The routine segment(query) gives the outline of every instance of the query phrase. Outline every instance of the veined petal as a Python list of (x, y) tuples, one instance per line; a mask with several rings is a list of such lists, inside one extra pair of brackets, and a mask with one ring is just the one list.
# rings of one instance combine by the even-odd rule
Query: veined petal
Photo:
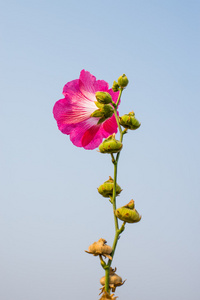
[(70, 98), (68, 94), (67, 97), (56, 102), (54, 106), (53, 111), (54, 116), (57, 121), (57, 122), (65, 124), (75, 124), (83, 121), (89, 118), (90, 116), (97, 108), (94, 102), (88, 101), (85, 97), (79, 98), (79, 96), (74, 95), (74, 97)]
[(81, 92), (84, 96), (92, 101), (96, 101), (95, 94), (95, 90), (94, 85), (96, 81), (96, 77), (89, 73), (88, 71), (82, 70), (80, 74), (79, 81), (79, 88)]
[[(75, 145), (78, 147), (83, 147), (83, 142), (85, 148), (91, 141), (89, 137), (90, 136), (85, 135), (85, 133), (89, 130), (91, 136), (92, 135), (94, 139), (94, 137), (96, 133), (99, 129), (101, 126), (102, 125), (97, 125), (99, 118), (90, 118), (78, 124), (73, 128), (70, 134), (70, 139), (74, 145)], [(93, 131), (90, 129), (93, 128)], [(95, 129), (96, 126), (96, 131)], [(85, 136), (84, 138), (84, 134)], [(82, 140), (83, 138), (83, 141)]]
[(91, 101), (96, 101), (95, 93), (98, 91), (107, 91), (109, 86), (108, 87), (108, 83), (103, 80), (96, 80), (96, 77), (90, 74), (88, 71), (82, 70), (80, 74), (79, 81), (79, 88), (82, 94), (87, 98), (93, 100)]

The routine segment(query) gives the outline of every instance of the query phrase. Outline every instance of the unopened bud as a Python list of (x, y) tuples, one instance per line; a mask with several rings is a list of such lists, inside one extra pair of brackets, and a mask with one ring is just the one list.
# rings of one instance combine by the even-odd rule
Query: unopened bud
[(96, 106), (100, 109), (95, 110), (91, 115), (91, 117), (95, 117), (100, 118), (98, 122), (98, 124), (100, 124), (104, 122), (105, 120), (109, 118), (113, 115), (114, 111), (113, 107), (109, 104), (105, 104), (105, 105), (98, 102), (95, 102)]
[(112, 98), (110, 94), (106, 92), (96, 92), (95, 96), (98, 102), (102, 104), (107, 104), (112, 103)]
[(125, 222), (130, 223), (135, 223), (140, 221), (141, 219), (141, 217), (137, 211), (134, 207), (134, 202), (132, 199), (128, 204), (122, 207), (115, 210), (115, 213), (116, 217)]
[(120, 125), (121, 125), (125, 128), (132, 130), (135, 130), (139, 128), (141, 124), (135, 117), (135, 113), (133, 112), (128, 113), (130, 114), (126, 114), (121, 117), (119, 117), (119, 121)]
[(115, 92), (119, 91), (119, 85), (115, 80), (113, 83), (112, 90)]
[[(113, 192), (114, 182), (112, 178), (113, 177), (109, 177), (109, 179), (101, 185), (99, 186), (98, 191), (103, 197), (108, 198), (113, 196)], [(120, 194), (122, 190), (120, 186), (117, 183), (116, 185), (116, 196)]]
[(123, 88), (127, 86), (129, 81), (128, 80), (127, 76), (124, 74), (118, 78), (118, 85)]
[(106, 139), (100, 144), (99, 149), (101, 153), (117, 153), (121, 151), (122, 147), (123, 146), (121, 142), (115, 139), (115, 134), (114, 134), (110, 136)]

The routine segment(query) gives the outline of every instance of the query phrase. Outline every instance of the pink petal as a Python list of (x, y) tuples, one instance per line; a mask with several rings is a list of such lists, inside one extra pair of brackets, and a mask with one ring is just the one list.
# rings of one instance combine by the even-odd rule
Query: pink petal
[(63, 89), (63, 94), (64, 96), (68, 94), (71, 95), (78, 93), (80, 93), (79, 88), (79, 79), (78, 79), (71, 81), (66, 84)]
[(97, 148), (101, 143), (103, 140), (103, 138), (107, 138), (109, 136), (114, 133), (117, 133), (117, 123), (115, 119), (114, 114), (111, 118), (104, 122), (105, 123), (100, 124), (100, 128), (99, 129), (96, 133), (91, 141), (91, 142), (84, 146), (85, 149), (90, 150)]
[[(95, 127), (99, 127), (98, 131), (97, 128), (93, 128), (90, 130), (89, 128), (88, 132), (85, 133), (86, 141), (90, 143), (86, 144), (88, 145), (84, 144), (83, 147), (88, 150), (92, 150), (96, 148), (100, 145), (104, 138), (108, 137), (110, 134), (107, 133), (103, 128), (102, 123), (101, 125), (93, 126)], [(92, 137), (93, 134), (93, 139), (89, 142), (89, 137)]]
[(108, 133), (110, 134), (108, 136), (114, 133), (117, 133), (118, 127), (114, 113), (113, 116), (104, 122), (103, 125), (102, 124), (104, 130)]
[[(75, 128), (73, 128), (70, 134), (70, 139), (73, 143), (75, 145), (79, 147), (83, 147), (88, 150), (92, 150), (98, 147), (104, 138), (106, 138), (110, 135), (115, 132), (117, 132), (117, 124), (115, 120), (112, 116), (111, 118), (111, 122), (107, 125), (106, 130), (104, 128), (104, 124), (108, 123), (108, 120), (103, 123), (103, 124), (97, 125), (97, 118), (90, 118), (87, 120), (81, 123), (77, 124)], [(109, 127), (110, 125), (110, 129), (107, 129), (108, 126)]]
[(70, 96), (70, 91), (66, 94), (65, 98), (58, 101), (56, 103), (53, 110), (54, 116), (57, 121), (57, 122), (61, 122), (64, 124), (75, 124), (83, 121), (89, 118), (90, 116), (97, 108), (94, 102), (89, 100), (86, 98), (81, 94), (81, 98), (79, 93), (76, 93), (72, 92)]
[(94, 83), (95, 85), (96, 80), (95, 76), (94, 76), (87, 71), (83, 70), (80, 72), (79, 81), (79, 88), (81, 92), (86, 98), (91, 99), (94, 101), (96, 101), (95, 94)]
[(108, 91), (108, 87), (109, 87), (108, 83), (103, 80), (97, 80), (94, 85), (95, 92), (100, 91), (102, 91), (107, 92)]
[(96, 101), (95, 93), (98, 91), (108, 91), (108, 87), (109, 87), (108, 83), (103, 80), (96, 80), (96, 77), (90, 74), (88, 71), (82, 70), (80, 74), (79, 81), (79, 88), (83, 95), (87, 98), (93, 100), (91, 101)]
[[(94, 140), (96, 134), (100, 128), (100, 125), (95, 125), (97, 126), (93, 126), (86, 131), (83, 136), (81, 142), (82, 142), (82, 146), (85, 148), (86, 147), (90, 144), (92, 140)], [(94, 148), (98, 147), (96, 145), (97, 141), (95, 138), (95, 146)], [(94, 147), (94, 144), (93, 145)], [(90, 148), (91, 150), (91, 147)]]
[(107, 92), (111, 95), (113, 101), (116, 103), (118, 99), (119, 94), (119, 90), (118, 92), (115, 92), (111, 89), (110, 88)]
[(80, 123), (76, 124), (76, 125), (72, 130), (70, 133), (70, 139), (74, 145), (76, 145), (78, 147), (83, 147), (82, 142), (82, 138), (87, 130), (96, 125), (97, 125), (98, 119), (99, 118), (90, 118)]

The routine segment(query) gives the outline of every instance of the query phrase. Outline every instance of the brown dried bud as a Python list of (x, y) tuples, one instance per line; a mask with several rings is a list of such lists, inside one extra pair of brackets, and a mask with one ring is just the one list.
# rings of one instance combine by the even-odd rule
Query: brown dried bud
[[(112, 288), (112, 292), (115, 292), (116, 288), (117, 287), (123, 285), (126, 280), (122, 281), (122, 278), (115, 273), (116, 269), (116, 268), (114, 269), (110, 268), (109, 281), (109, 286), (111, 290)], [(103, 276), (100, 280), (101, 285), (105, 286), (105, 276)], [(104, 286), (103, 289), (104, 291)]]
[(109, 295), (105, 290), (104, 292), (99, 300), (115, 300), (119, 297), (114, 297), (114, 294)]
[(110, 246), (106, 245), (107, 241), (106, 240), (101, 238), (101, 239), (98, 240), (98, 242), (95, 242), (89, 246), (88, 251), (84, 251), (90, 254), (93, 254), (95, 256), (101, 255), (108, 258), (108, 259), (112, 260), (112, 257), (110, 255), (112, 251), (112, 248)]

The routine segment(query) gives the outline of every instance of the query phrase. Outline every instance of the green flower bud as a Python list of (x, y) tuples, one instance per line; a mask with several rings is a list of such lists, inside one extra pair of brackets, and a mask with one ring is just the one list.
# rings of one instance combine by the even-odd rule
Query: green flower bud
[(115, 80), (113, 83), (112, 90), (115, 92), (119, 91), (119, 86), (117, 82)]
[(126, 114), (121, 117), (119, 117), (119, 121), (120, 125), (121, 125), (126, 128), (131, 130), (135, 130), (139, 128), (141, 124), (135, 117), (135, 113), (133, 112), (128, 113), (130, 114)]
[(121, 142), (115, 139), (115, 134), (114, 134), (110, 136), (106, 139), (100, 144), (99, 149), (101, 153), (117, 153), (121, 151), (122, 147), (123, 146)]
[(135, 223), (140, 221), (141, 219), (141, 217), (137, 211), (134, 207), (134, 202), (132, 199), (128, 204), (122, 207), (115, 210), (115, 214), (117, 218), (128, 223)]
[(128, 80), (127, 76), (124, 74), (118, 78), (118, 85), (123, 88), (127, 86), (129, 81)]
[(95, 102), (95, 105), (100, 109), (95, 110), (91, 115), (91, 117), (96, 117), (100, 118), (98, 122), (98, 124), (100, 124), (104, 122), (105, 120), (109, 118), (113, 115), (114, 111), (113, 107), (109, 104), (105, 104), (105, 105), (98, 102)]
[[(109, 179), (101, 185), (99, 186), (98, 191), (103, 197), (108, 198), (113, 196), (113, 192), (114, 182), (112, 178), (113, 177), (109, 177)], [(120, 194), (122, 190), (120, 186), (117, 183), (116, 185), (116, 196)]]
[(112, 98), (110, 94), (106, 92), (96, 92), (95, 96), (98, 102), (102, 104), (107, 104), (112, 103)]

